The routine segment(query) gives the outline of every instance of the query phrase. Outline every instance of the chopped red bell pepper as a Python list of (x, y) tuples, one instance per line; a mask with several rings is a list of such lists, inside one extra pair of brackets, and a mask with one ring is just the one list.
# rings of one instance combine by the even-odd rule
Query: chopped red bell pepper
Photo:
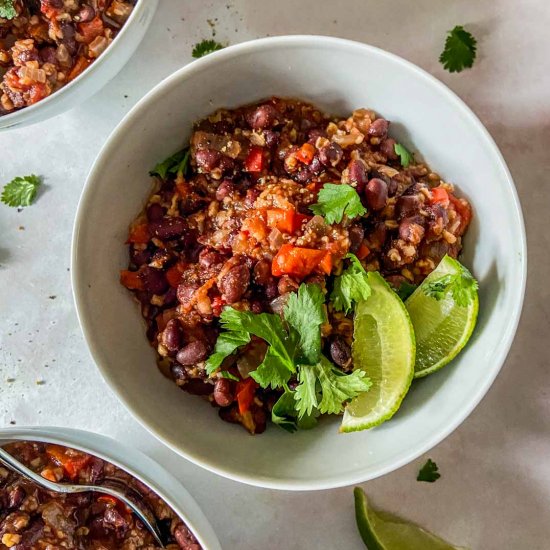
[(264, 240), (267, 236), (268, 232), (267, 231), (266, 225), (262, 218), (258, 215), (253, 215), (244, 220), (241, 227), (241, 231), (247, 235), (254, 238), (259, 242)]
[(69, 477), (72, 480), (76, 479), (80, 471), (88, 464), (91, 459), (89, 455), (80, 454), (72, 455), (74, 454), (68, 455), (66, 449), (57, 445), (50, 444), (46, 446), (46, 453), (58, 464), (63, 467), (66, 473)]
[(88, 22), (83, 22), (78, 25), (79, 32), (83, 37), (84, 43), (89, 44), (96, 38), (102, 34), (104, 29), (104, 25), (102, 19), (98, 14), (95, 18)]
[(68, 75), (67, 82), (70, 82), (80, 75), (92, 62), (92, 60), (85, 57), (81, 55), (76, 61)]
[(300, 247), (296, 247), (290, 244), (284, 244), (279, 250), (272, 262), (272, 273), (274, 276), (291, 275), (299, 279), (302, 279), (313, 272), (327, 254), (325, 250), (318, 250)]
[(120, 281), (123, 286), (130, 290), (144, 290), (144, 284), (139, 272), (137, 271), (121, 270), (120, 275)]
[(131, 243), (138, 244), (144, 244), (148, 243), (151, 237), (147, 223), (142, 223), (133, 226), (130, 230), (128, 238), (126, 242), (127, 244)]
[(261, 147), (253, 146), (250, 150), (244, 164), (245, 171), (250, 172), (261, 172), (263, 168), (264, 160), (264, 151)]
[(439, 187), (431, 189), (432, 196), (431, 201), (432, 204), (439, 204), (446, 208), (449, 204), (450, 200), (449, 195), (446, 189)]
[(299, 161), (307, 165), (311, 163), (314, 157), (315, 151), (315, 147), (309, 143), (304, 143), (301, 147), (295, 154), (295, 158)]
[(298, 213), (293, 210), (276, 208), (277, 209), (269, 209), (266, 211), (267, 223), (268, 226), (273, 227), (284, 233), (293, 234), (299, 230), (304, 220), (308, 219), (308, 216)]
[(249, 411), (252, 404), (254, 400), (255, 392), (258, 385), (255, 380), (251, 378), (247, 378), (247, 379), (239, 381), (236, 388), (236, 396), (239, 409), (239, 413), (242, 415)]
[(365, 258), (370, 254), (370, 250), (367, 245), (363, 242), (362, 242), (356, 254), (357, 258), (361, 260)]
[(329, 276), (332, 270), (332, 255), (330, 252), (326, 252), (319, 264), (319, 270)]
[(462, 235), (468, 226), (471, 221), (472, 217), (472, 211), (471, 207), (468, 202), (463, 202), (451, 193), (449, 193), (449, 198), (455, 210), (461, 218), (461, 222), (460, 226), (458, 230), (458, 234)]

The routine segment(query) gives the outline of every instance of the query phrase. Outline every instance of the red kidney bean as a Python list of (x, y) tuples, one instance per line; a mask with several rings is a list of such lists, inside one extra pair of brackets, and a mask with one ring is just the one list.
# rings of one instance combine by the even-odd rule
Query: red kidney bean
[(40, 59), (45, 63), (50, 63), (56, 66), (58, 62), (56, 54), (56, 49), (50, 46), (46, 46), (41, 49), (39, 53)]
[(267, 424), (267, 420), (265, 411), (261, 408), (256, 408), (253, 412), (253, 418), (255, 426), (254, 434), (260, 434), (264, 432), (266, 428)]
[(161, 338), (161, 342), (164, 346), (169, 352), (175, 352), (179, 350), (182, 344), (183, 335), (182, 331), (182, 327), (177, 319), (170, 319), (167, 324), (162, 334)]
[(149, 205), (147, 209), (147, 219), (150, 221), (159, 221), (164, 217), (165, 213), (165, 209), (161, 205), (157, 203), (152, 203), (154, 204)]
[(372, 178), (367, 184), (364, 192), (367, 204), (369, 208), (376, 211), (383, 209), (386, 205), (388, 197), (388, 187), (385, 181), (379, 178)]
[(417, 195), (402, 195), (397, 199), (395, 207), (395, 213), (398, 220), (400, 220), (404, 218), (413, 216), (418, 214), (422, 206), (422, 202)]
[(77, 15), (73, 17), (73, 21), (74, 20), (80, 23), (84, 22), (88, 22), (95, 18), (95, 11), (93, 7), (87, 4), (83, 4), (80, 10)]
[(263, 134), (265, 141), (266, 145), (269, 149), (274, 147), (278, 144), (279, 140), (279, 134), (271, 130), (264, 130)]
[(374, 121), (370, 125), (367, 132), (369, 136), (381, 138), (386, 136), (388, 131), (389, 123), (390, 122), (383, 118), (379, 118)]
[(251, 311), (256, 314), (262, 313), (264, 310), (264, 308), (262, 304), (259, 300), (254, 300), (250, 302), (250, 311)]
[(234, 398), (234, 394), (232, 385), (230, 380), (223, 378), (216, 380), (214, 388), (213, 396), (215, 401), (219, 406), (224, 407), (229, 406), (233, 402)]
[(279, 280), (278, 285), (278, 290), (279, 294), (283, 294), (296, 291), (299, 287), (299, 284), (290, 277), (284, 274)]
[(265, 293), (266, 297), (268, 300), (272, 300), (276, 298), (279, 294), (278, 289), (278, 285), (275, 279), (274, 279), (268, 283), (265, 288)]
[(323, 165), (328, 167), (337, 165), (343, 157), (343, 151), (341, 147), (336, 143), (332, 142), (331, 144), (325, 145), (319, 149), (319, 157), (320, 161)]
[(208, 350), (206, 345), (204, 342), (197, 340), (188, 344), (179, 350), (176, 356), (177, 360), (181, 365), (188, 366), (194, 365), (206, 359), (208, 355)]
[(354, 159), (350, 161), (348, 166), (349, 176), (350, 181), (356, 183), (356, 189), (358, 193), (362, 193), (367, 183), (368, 179), (367, 169), (364, 162), (358, 159)]
[(134, 265), (139, 266), (146, 264), (151, 260), (152, 254), (151, 250), (147, 248), (141, 249), (138, 248), (133, 244), (130, 249), (130, 260)]
[(393, 197), (396, 193), (398, 189), (398, 185), (397, 181), (392, 178), (388, 178), (386, 181), (388, 185), (388, 196)]
[(177, 300), (177, 292), (176, 288), (170, 287), (163, 297), (163, 306), (170, 306), (175, 304)]
[(258, 130), (273, 127), (278, 117), (278, 112), (270, 105), (261, 105), (256, 107), (248, 112), (245, 117), (247, 122), (253, 129)]
[(380, 147), (380, 152), (386, 156), (390, 160), (397, 160), (398, 156), (395, 151), (395, 146), (397, 142), (393, 138), (388, 138), (381, 142)]
[(333, 338), (330, 344), (330, 352), (332, 359), (337, 365), (341, 367), (346, 367), (350, 365), (351, 359), (351, 349), (349, 345), (345, 342), (343, 338), (337, 336)]
[(195, 293), (198, 289), (200, 285), (197, 283), (193, 283), (185, 282), (178, 285), (177, 290), (177, 296), (178, 300), (182, 305), (187, 306), (191, 301)]
[(185, 232), (187, 225), (184, 219), (178, 216), (165, 216), (164, 218), (150, 223), (149, 227), (153, 235), (161, 239), (172, 239), (180, 236)]
[(235, 167), (235, 161), (231, 158), (227, 156), (223, 155), (222, 155), (219, 160), (218, 167), (221, 169), (223, 173), (228, 173), (233, 171)]
[(224, 261), (224, 257), (217, 251), (213, 249), (205, 248), (199, 253), (198, 261), (200, 266), (204, 268), (208, 268), (218, 264), (222, 264)]
[(223, 180), (216, 190), (216, 200), (221, 201), (226, 197), (232, 194), (235, 190), (235, 186), (233, 182), (229, 180)]
[(248, 288), (250, 280), (250, 272), (247, 266), (242, 263), (231, 268), (218, 284), (218, 287), (225, 302), (229, 304), (239, 301), (245, 293)]
[(198, 168), (199, 168), (204, 172), (210, 172), (218, 166), (221, 156), (220, 152), (210, 149), (201, 149), (196, 151), (195, 156), (195, 160)]
[(169, 285), (166, 279), (165, 274), (162, 270), (156, 269), (149, 266), (145, 266), (141, 272), (141, 276), (144, 286), (145, 290), (154, 294), (158, 295), (162, 294), (168, 289)]
[(308, 168), (311, 173), (315, 175), (319, 175), (324, 169), (324, 167), (321, 162), (319, 158), (319, 156), (314, 156), (311, 163)]
[(326, 137), (326, 132), (322, 128), (318, 128), (317, 127), (310, 129), (307, 134), (308, 142), (314, 145), (319, 137)]
[(425, 232), (423, 225), (423, 219), (420, 215), (408, 218), (404, 218), (400, 223), (399, 228), (399, 237), (404, 240), (414, 245), (418, 245), (424, 236)]
[(254, 266), (253, 271), (253, 278), (255, 283), (262, 286), (266, 285), (274, 279), (271, 273), (271, 262), (266, 259), (262, 259), (257, 262)]
[(292, 175), (292, 178), (299, 183), (307, 183), (311, 177), (312, 174), (310, 172), (308, 168), (304, 167), (299, 170)]
[(353, 254), (358, 250), (361, 244), (364, 237), (364, 228), (358, 225), (352, 225), (348, 230), (349, 237), (350, 241), (350, 250)]

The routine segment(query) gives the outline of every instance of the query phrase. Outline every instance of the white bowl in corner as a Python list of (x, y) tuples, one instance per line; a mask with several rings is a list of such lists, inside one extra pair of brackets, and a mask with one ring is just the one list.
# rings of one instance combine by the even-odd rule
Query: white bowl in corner
[(33, 105), (0, 117), (0, 131), (30, 125), (58, 115), (85, 101), (109, 82), (126, 64), (143, 38), (152, 20), (158, 4), (158, 0), (138, 0), (130, 16), (113, 41), (101, 56), (69, 84), (64, 86), (54, 93)]
[[(526, 277), (526, 241), (521, 209), (513, 181), (498, 148), (477, 117), (454, 93), (426, 72), (396, 56), (370, 46), (329, 37), (289, 36), (257, 40), (228, 48), (189, 64), (159, 84), (134, 107), (111, 135), (95, 163), (82, 194), (74, 229), (72, 259), (72, 283), (80, 322), (89, 347), (99, 369), (115, 393), (141, 423), (170, 448), (204, 468), (241, 482), (278, 489), (299, 490), (324, 489), (361, 482), (391, 472), (432, 448), (459, 426), (484, 396), (500, 370), (512, 342), (521, 313)], [(468, 346), (453, 363), (432, 376), (414, 383), (399, 412), (388, 422), (367, 432), (338, 434), (339, 418), (326, 419), (315, 429), (291, 435), (273, 426), (260, 436), (250, 437), (243, 428), (220, 421), (215, 410), (198, 397), (184, 393), (157, 370), (154, 350), (149, 346), (140, 312), (130, 293), (119, 284), (119, 270), (127, 266), (126, 236), (129, 223), (142, 208), (152, 185), (147, 172), (161, 159), (181, 148), (189, 137), (193, 123), (218, 108), (239, 106), (274, 95), (307, 99), (330, 113), (344, 115), (359, 107), (370, 107), (392, 122), (391, 133), (410, 148), (421, 153), (435, 171), (454, 184), (473, 204), (475, 216), (465, 242), (463, 260), (480, 282), (480, 312), (477, 328)]]

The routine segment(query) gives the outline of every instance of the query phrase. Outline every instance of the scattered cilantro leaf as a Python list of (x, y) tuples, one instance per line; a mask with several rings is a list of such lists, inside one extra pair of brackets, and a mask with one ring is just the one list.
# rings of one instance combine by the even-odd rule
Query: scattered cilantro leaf
[(401, 300), (404, 301), (416, 290), (417, 286), (417, 285), (412, 284), (405, 281), (406, 282), (402, 282), (398, 289), (396, 291)]
[(441, 477), (441, 474), (438, 473), (438, 465), (429, 458), (419, 471), (417, 477), (417, 481), (422, 481), (432, 483)]
[(185, 175), (187, 171), (190, 153), (189, 147), (182, 150), (167, 158), (163, 161), (159, 163), (149, 172), (150, 176), (157, 176), (165, 180), (169, 174), (178, 174)]
[(452, 30), (448, 32), (443, 52), (441, 54), (439, 60), (445, 69), (452, 73), (455, 72), (460, 72), (465, 69), (473, 66), (477, 51), (477, 41), (472, 34), (464, 29), (463, 26), (455, 26)]
[(309, 207), (315, 214), (324, 216), (325, 220), (327, 224), (340, 223), (345, 215), (350, 219), (364, 215), (367, 211), (363, 205), (357, 192), (354, 188), (346, 184), (339, 184), (325, 183), (318, 195), (318, 203)]
[(14, 4), (14, 0), (0, 0), (0, 18), (11, 20), (17, 17), (17, 12)]
[(299, 347), (301, 351), (299, 361), (309, 364), (316, 364), (319, 360), (321, 352), (321, 333), (320, 329), (321, 325), (327, 321), (324, 305), (325, 298), (321, 289), (318, 285), (312, 284), (301, 284), (297, 292), (291, 294), (287, 303), (284, 309), (284, 317), (288, 324), (294, 328), (299, 335)]
[(394, 151), (400, 158), (401, 165), (406, 169), (414, 160), (414, 155), (407, 150), (402, 144), (396, 143), (394, 146)]
[(224, 370), (219, 372), (223, 379), (224, 378), (235, 381), (239, 382), (239, 378), (236, 376), (227, 371)]
[(445, 275), (435, 280), (423, 283), (421, 287), (425, 294), (439, 301), (443, 299), (449, 291), (457, 305), (463, 307), (467, 307), (474, 298), (478, 287), (477, 282), (466, 267), (461, 266), (462, 269), (457, 273)]
[(31, 205), (35, 199), (38, 189), (41, 184), (41, 181), (39, 177), (35, 175), (28, 175), (30, 176), (17, 177), (4, 186), (0, 199), (5, 204), (11, 207), (22, 207)]
[(337, 414), (343, 411), (344, 403), (370, 388), (371, 382), (362, 370), (356, 370), (349, 374), (344, 373), (333, 365), (326, 357), (322, 356), (320, 362), (316, 365), (308, 366), (304, 365), (300, 367), (298, 378), (300, 382), (296, 389), (295, 400), (296, 398), (299, 418), (305, 415), (309, 415), (316, 409), (322, 414)]
[(347, 269), (343, 271), (341, 275), (335, 278), (332, 292), (330, 296), (334, 309), (338, 311), (344, 311), (347, 315), (352, 309), (354, 304), (366, 299), (371, 295), (371, 290), (368, 281), (367, 273), (356, 256), (352, 254), (348, 254), (345, 258), (349, 258), (351, 262)]
[(205, 39), (195, 45), (192, 51), (192, 58), (200, 58), (206, 55), (224, 48), (224, 46), (214, 40), (210, 39)]
[(218, 337), (215, 346), (213, 354), (209, 356), (206, 362), (206, 372), (210, 375), (216, 371), (222, 364), (225, 358), (232, 354), (240, 347), (249, 343), (250, 341), (250, 336), (247, 332), (231, 331), (227, 331), (221, 333)]
[(294, 396), (294, 391), (286, 390), (277, 401), (272, 408), (272, 422), (282, 428), (291, 433), (295, 432), (298, 428), (297, 424), (296, 411), (294, 405), (295, 401)]

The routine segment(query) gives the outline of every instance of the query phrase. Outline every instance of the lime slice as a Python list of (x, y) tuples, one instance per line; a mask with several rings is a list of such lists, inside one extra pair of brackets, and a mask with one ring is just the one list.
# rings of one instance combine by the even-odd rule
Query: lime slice
[(376, 511), (369, 507), (366, 495), (360, 487), (354, 488), (355, 509), (357, 526), (361, 536), (368, 550), (466, 550), (465, 548), (454, 546), (418, 526), (387, 513)]
[(392, 417), (399, 407), (410, 386), (414, 374), (415, 352), (415, 337), (411, 321), (402, 301), (377, 272), (369, 272), (368, 277), (371, 293), (370, 297), (357, 305), (354, 322), (354, 333), (353, 352), (354, 368), (361, 368), (372, 381), (372, 385), (368, 392), (361, 394), (351, 401), (345, 410), (340, 431), (345, 432), (359, 431), (373, 427)]
[(452, 275), (469, 272), (455, 259), (445, 256), (437, 267), (404, 303), (408, 311), (415, 331), (417, 347), (416, 353), (415, 378), (419, 378), (435, 372), (451, 361), (462, 349), (470, 338), (476, 323), (479, 304), (477, 291), (472, 289), (473, 297), (468, 305), (464, 307), (457, 304), (451, 292), (447, 292), (439, 301), (427, 295), (425, 290), (429, 284), (447, 275)]

